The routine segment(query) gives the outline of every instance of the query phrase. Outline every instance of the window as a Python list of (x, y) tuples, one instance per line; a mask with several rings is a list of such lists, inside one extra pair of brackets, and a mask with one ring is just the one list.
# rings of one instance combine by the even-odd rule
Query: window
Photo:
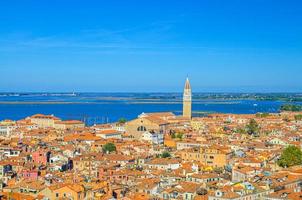
[(142, 132), (147, 130), (146, 127), (142, 126), (141, 126), (137, 128), (137, 131), (141, 131)]

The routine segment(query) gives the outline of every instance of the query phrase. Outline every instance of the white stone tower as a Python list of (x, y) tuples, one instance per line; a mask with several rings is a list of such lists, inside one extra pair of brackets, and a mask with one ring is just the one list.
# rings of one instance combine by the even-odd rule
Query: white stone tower
[(183, 96), (183, 117), (190, 119), (191, 119), (192, 115), (192, 93), (190, 83), (188, 78), (187, 77), (185, 84)]

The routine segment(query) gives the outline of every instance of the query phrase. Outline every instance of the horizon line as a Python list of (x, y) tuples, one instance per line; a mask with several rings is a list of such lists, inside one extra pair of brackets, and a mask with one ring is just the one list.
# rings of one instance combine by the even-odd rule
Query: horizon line
[[(35, 94), (57, 94), (55, 93), (62, 94), (86, 94), (90, 93), (91, 94), (95, 93), (95, 94), (99, 93), (108, 94), (113, 93), (119, 94), (117, 93), (122, 93), (127, 94), (125, 93), (140, 94), (146, 94), (155, 93), (166, 94), (177, 93), (181, 94), (184, 92), (180, 91), (147, 91), (149, 92), (141, 91), (115, 91), (111, 92), (105, 91), (87, 91), (83, 92), (75, 91), (10, 91), (12, 92), (4, 91), (0, 91), (0, 94), (24, 94), (28, 93)], [(210, 93), (217, 94), (221, 94), (225, 93), (230, 94), (281, 94), (293, 94), (302, 93), (302, 91), (294, 91), (290, 92), (286, 91), (249, 91), (245, 92), (237, 91), (210, 91), (196, 91), (191, 93), (195, 94), (193, 93), (206, 94), (212, 94)]]

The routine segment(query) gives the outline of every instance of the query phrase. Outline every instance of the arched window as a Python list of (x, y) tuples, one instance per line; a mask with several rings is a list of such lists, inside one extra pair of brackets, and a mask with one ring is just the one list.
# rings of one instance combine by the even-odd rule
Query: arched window
[(142, 126), (139, 126), (137, 129), (137, 131), (141, 131), (142, 132), (147, 131), (146, 127)]

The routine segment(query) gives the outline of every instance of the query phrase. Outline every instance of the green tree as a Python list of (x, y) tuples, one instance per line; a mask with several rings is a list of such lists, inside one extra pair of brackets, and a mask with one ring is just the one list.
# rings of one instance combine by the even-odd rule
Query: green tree
[(302, 111), (302, 106), (300, 105), (288, 104), (284, 104), (286, 105), (282, 105), (280, 108), (281, 111), (290, 111), (295, 112)]
[(237, 131), (242, 134), (246, 134), (247, 133), (245, 129), (243, 128), (241, 128)]
[(171, 154), (168, 152), (166, 151), (162, 153), (161, 156), (163, 158), (167, 158), (171, 157)]
[(125, 124), (127, 121), (128, 120), (124, 118), (120, 118), (118, 121), (118, 123), (123, 124)]
[(236, 129), (235, 132), (238, 133), (242, 134), (246, 134), (246, 130), (244, 128), (240, 128), (240, 127)]
[(259, 133), (260, 128), (258, 124), (255, 119), (251, 119), (247, 125), (246, 126), (246, 132), (251, 135), (258, 135)]
[(301, 149), (295, 146), (291, 145), (284, 149), (279, 160), (277, 162), (279, 166), (284, 167), (289, 167), (297, 165), (301, 165), (302, 163), (302, 153)]
[(106, 143), (102, 148), (104, 153), (110, 153), (114, 151), (116, 151), (116, 146), (112, 143)]
[(302, 115), (300, 114), (298, 115), (296, 115), (294, 116), (296, 121), (298, 121), (302, 120)]
[(184, 134), (182, 133), (177, 133), (176, 138), (181, 139), (182, 139)]

